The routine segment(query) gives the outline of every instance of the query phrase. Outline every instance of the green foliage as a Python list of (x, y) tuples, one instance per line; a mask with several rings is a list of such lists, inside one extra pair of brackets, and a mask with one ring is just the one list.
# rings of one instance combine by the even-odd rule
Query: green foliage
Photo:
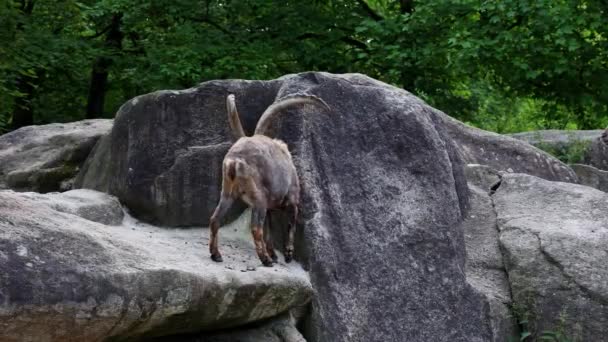
[[(0, 130), (5, 130), (16, 107), (32, 108), (36, 123), (82, 119), (86, 108), (94, 62), (107, 59), (108, 84), (105, 88), (105, 116), (110, 117), (124, 101), (136, 95), (160, 89), (185, 88), (206, 80), (226, 78), (266, 79), (307, 70), (321, 70), (338, 73), (360, 72), (409, 90), (445, 112), (473, 125), (500, 132), (509, 132), (550, 128), (596, 128), (608, 125), (608, 35), (608, 5), (602, 0), (508, 0), (502, 1), (444, 0), (420, 1), (372, 0), (299, 1), (257, 0), (156, 0), (0, 0)], [(120, 17), (121, 45), (107, 45), (108, 27), (116, 15)]]
[(520, 332), (517, 338), (512, 337), (508, 338), (510, 342), (520, 341), (521, 342), (541, 341), (560, 342), (574, 342), (575, 340), (568, 337), (566, 331), (567, 316), (563, 310), (559, 316), (558, 322), (552, 330), (548, 330), (538, 331), (536, 324), (535, 299), (531, 291), (522, 295), (522, 303), (513, 303), (511, 307), (511, 311), (516, 319), (520, 328)]
[(535, 146), (559, 159), (561, 161), (567, 164), (583, 163), (584, 158), (586, 153), (591, 145), (591, 141), (586, 141), (580, 140), (573, 139), (567, 144), (558, 146), (545, 143), (540, 143)]

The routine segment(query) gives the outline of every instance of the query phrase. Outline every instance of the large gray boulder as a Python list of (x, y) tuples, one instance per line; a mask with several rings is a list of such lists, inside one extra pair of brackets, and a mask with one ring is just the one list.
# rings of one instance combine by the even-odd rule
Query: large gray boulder
[(442, 118), (442, 123), (458, 146), (463, 159), (470, 164), (479, 164), (488, 166), (498, 171), (522, 173), (533, 175), (547, 180), (577, 183), (577, 176), (570, 167), (551, 155), (521, 140), (468, 126), (445, 115)]
[(593, 166), (598, 169), (608, 171), (608, 145), (599, 137), (591, 142), (584, 155), (582, 163)]
[[(223, 264), (213, 263), (206, 254), (208, 229), (170, 230), (148, 225), (127, 217), (120, 226), (104, 225), (54, 208), (53, 204), (65, 203), (65, 198), (57, 194), (41, 199), (28, 194), (0, 190), (0, 340), (4, 342), (31, 341), (90, 341), (134, 339), (233, 328), (268, 319), (307, 304), (312, 296), (312, 288), (307, 274), (297, 263), (276, 265), (272, 268), (256, 267), (258, 263), (245, 216), (222, 230), (221, 240), (225, 251)], [(110, 196), (98, 193), (99, 198)], [(111, 201), (106, 201), (111, 211)]]
[(509, 277), (516, 312), (521, 318), (529, 321), (529, 330), (537, 335), (545, 331), (563, 331), (573, 341), (604, 341), (608, 333), (608, 251), (608, 194), (586, 186), (557, 182), (549, 182), (536, 177), (520, 174), (505, 174), (502, 178), (502, 183), (493, 197), (500, 231), (500, 242), (505, 255), (505, 264)]
[(279, 137), (285, 137), (294, 154), (303, 189), (302, 213), (296, 254), (310, 272), (316, 293), (310, 318), (305, 326), (305, 337), (311, 341), (488, 341), (491, 337), (488, 305), (484, 298), (467, 283), (463, 270), (465, 261), (463, 233), (459, 224), (469, 198), (461, 162), (454, 146), (439, 121), (440, 113), (408, 93), (361, 75), (333, 75), (312, 73), (286, 77), (277, 97), (296, 92), (313, 93), (327, 101), (333, 109), (331, 113), (293, 110), (278, 119), (275, 126)]
[(570, 166), (577, 174), (580, 184), (592, 187), (605, 192), (608, 192), (608, 171), (598, 169), (590, 165), (578, 164), (574, 164)]
[(465, 253), (461, 221), (468, 202), (468, 192), (463, 172), (463, 163), (442, 123), (444, 115), (405, 91), (357, 74), (335, 75), (324, 73), (303, 73), (269, 81), (213, 81), (185, 91), (164, 91), (138, 97), (123, 105), (118, 114), (104, 153), (90, 157), (107, 161), (107, 180), (106, 188), (119, 197), (139, 218), (176, 226), (206, 223), (219, 197), (220, 162), (231, 141), (225, 111), (225, 96), (234, 92), (246, 132), (251, 132), (262, 111), (276, 99), (295, 93), (308, 93), (322, 97), (333, 109), (332, 113), (306, 107), (289, 110), (275, 122), (276, 136), (286, 140), (292, 150), (303, 188), (296, 256), (310, 272), (316, 294), (310, 316), (304, 325), (305, 338), (312, 341), (490, 341), (492, 335), (487, 300), (467, 283), (464, 271)]
[(581, 164), (590, 165), (601, 170), (608, 171), (608, 147), (605, 142), (601, 139), (604, 130), (544, 130), (542, 131), (537, 131), (509, 134), (513, 137), (525, 141), (546, 151), (554, 155), (559, 155), (562, 160), (571, 164)]
[(38, 126), (28, 126), (0, 136), (0, 189), (10, 188), (21, 191), (49, 192), (70, 189), (72, 180), (101, 135), (108, 133), (112, 126), (112, 120), (106, 119), (96, 119), (63, 124), (58, 123)]

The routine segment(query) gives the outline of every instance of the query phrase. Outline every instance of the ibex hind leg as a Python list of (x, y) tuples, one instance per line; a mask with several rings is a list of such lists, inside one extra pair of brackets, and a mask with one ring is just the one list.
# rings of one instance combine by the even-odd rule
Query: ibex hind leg
[(290, 217), (287, 232), (287, 241), (285, 251), (285, 263), (289, 263), (293, 260), (294, 254), (294, 245), (296, 226), (297, 219), (298, 213), (298, 208), (297, 204), (290, 204)]
[(263, 265), (268, 267), (272, 267), (273, 265), (272, 261), (268, 254), (264, 241), (263, 227), (266, 214), (267, 211), (266, 208), (262, 208), (254, 207), (252, 210), (251, 229), (254, 241), (257, 254)]
[(278, 258), (275, 251), (271, 234), (272, 230), (272, 225), (271, 212), (272, 211), (268, 210), (265, 218), (266, 228), (264, 235), (265, 235), (265, 239), (266, 249), (268, 254), (271, 258), (274, 264), (278, 262)]
[(228, 196), (222, 195), (219, 202), (210, 220), (210, 233), (209, 248), (212, 260), (216, 262), (222, 262), (223, 260), (219, 251), (218, 242), (218, 232), (220, 227), (220, 223), (233, 203), (234, 199)]

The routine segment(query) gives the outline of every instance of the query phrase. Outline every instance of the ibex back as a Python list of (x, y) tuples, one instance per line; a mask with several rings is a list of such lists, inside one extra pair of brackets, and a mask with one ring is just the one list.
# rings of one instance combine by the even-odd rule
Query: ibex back
[(234, 95), (229, 94), (226, 101), (229, 123), (236, 142), (229, 150), (224, 158), (222, 166), (222, 187), (220, 200), (210, 220), (210, 239), (209, 246), (212, 260), (219, 262), (223, 261), (218, 246), (218, 233), (221, 220), (236, 199), (240, 198), (252, 208), (251, 229), (257, 254), (264, 266), (271, 266), (277, 259), (268, 231), (264, 240), (264, 225), (265, 219), (270, 229), (270, 209), (289, 209), (290, 215), (284, 261), (289, 262), (293, 259), (295, 227), (298, 211), (300, 188), (297, 173), (287, 146), (284, 142), (267, 136), (272, 118), (285, 109), (300, 104), (314, 104), (322, 106), (329, 110), (329, 106), (321, 99), (311, 95), (294, 95), (280, 100), (266, 109), (257, 124), (254, 135), (250, 137), (245, 136), (236, 107)]

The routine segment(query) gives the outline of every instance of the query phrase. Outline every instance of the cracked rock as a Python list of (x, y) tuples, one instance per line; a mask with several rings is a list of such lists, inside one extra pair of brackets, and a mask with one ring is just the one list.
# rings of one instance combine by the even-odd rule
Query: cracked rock
[(502, 184), (493, 197), (500, 231), (500, 243), (505, 255), (505, 264), (510, 281), (516, 315), (528, 317), (531, 331), (536, 334), (546, 331), (563, 331), (574, 341), (604, 341), (608, 330), (608, 233), (608, 194), (586, 186), (557, 182), (546, 181), (536, 177), (522, 174), (505, 174), (502, 178)]
[(467, 254), (466, 271), (467, 280), (474, 288), (485, 296), (490, 308), (490, 316), (492, 331), (492, 341), (497, 342), (505, 341), (518, 335), (517, 323), (510, 311), (512, 303), (510, 288), (498, 240), (499, 231), (496, 222), (496, 216), (490, 195), (485, 191), (475, 186), (469, 186), (471, 208), (463, 224)]

